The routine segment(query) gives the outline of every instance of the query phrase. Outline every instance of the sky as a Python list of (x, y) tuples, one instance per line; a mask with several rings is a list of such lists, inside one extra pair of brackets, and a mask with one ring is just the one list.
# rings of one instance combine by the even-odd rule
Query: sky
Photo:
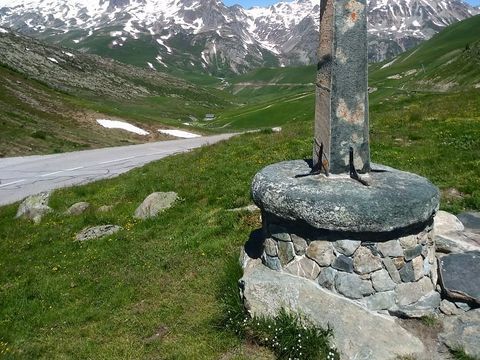
[[(253, 6), (262, 6), (262, 7), (271, 5), (280, 1), (281, 0), (224, 0), (224, 3), (229, 6), (231, 5), (238, 4), (242, 5), (245, 8), (249, 8)], [(469, 3), (473, 5), (480, 5), (480, 0), (465, 0)]]

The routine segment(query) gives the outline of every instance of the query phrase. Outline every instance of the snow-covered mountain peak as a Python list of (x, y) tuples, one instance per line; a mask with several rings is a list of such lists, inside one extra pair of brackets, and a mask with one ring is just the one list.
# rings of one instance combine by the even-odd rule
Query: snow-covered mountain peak
[[(316, 62), (316, 50), (318, 39), (320, 0), (302, 0), (282, 1), (268, 7), (256, 7), (245, 9), (238, 5), (227, 7), (222, 0), (0, 0), (0, 25), (34, 36), (39, 36), (87, 51), (106, 53), (92, 45), (93, 39), (102, 38), (98, 43), (107, 44), (110, 56), (115, 57), (114, 50), (126, 46), (133, 41), (142, 41), (154, 48), (147, 63), (163, 67), (168, 66), (169, 60), (174, 61), (177, 65), (197, 67), (210, 72), (220, 68), (240, 72), (256, 66), (296, 65)], [(396, 54), (429, 38), (449, 24), (479, 13), (480, 11), (460, 0), (369, 0), (370, 56), (372, 60), (383, 60)]]

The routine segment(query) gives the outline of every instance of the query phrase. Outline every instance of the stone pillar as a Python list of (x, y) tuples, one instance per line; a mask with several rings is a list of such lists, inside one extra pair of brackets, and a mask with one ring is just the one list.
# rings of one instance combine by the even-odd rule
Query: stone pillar
[[(370, 166), (368, 104), (368, 71), (367, 48), (367, 7), (366, 0), (321, 0), (320, 21), (320, 43), (318, 53), (319, 59), (316, 86), (315, 138), (317, 143), (314, 147), (314, 167), (321, 161), (324, 167), (332, 174), (348, 173), (350, 169), (350, 147), (353, 151), (355, 168), (361, 173), (370, 172)], [(323, 144), (323, 159), (318, 158), (319, 145)]]

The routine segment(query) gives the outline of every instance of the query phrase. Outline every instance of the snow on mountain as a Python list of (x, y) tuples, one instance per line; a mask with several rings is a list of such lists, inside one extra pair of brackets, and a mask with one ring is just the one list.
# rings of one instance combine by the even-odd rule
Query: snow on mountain
[[(91, 52), (98, 53), (154, 69), (169, 67), (203, 71), (220, 75), (230, 72), (240, 73), (259, 66), (297, 65), (314, 63), (318, 40), (319, 8), (320, 0), (296, 0), (288, 2), (280, 2), (267, 8), (255, 7), (247, 10), (239, 6), (226, 7), (221, 0), (0, 0), (0, 24), (26, 34)], [(447, 25), (480, 12), (461, 0), (369, 0), (370, 58), (376, 61), (390, 57), (430, 37)]]

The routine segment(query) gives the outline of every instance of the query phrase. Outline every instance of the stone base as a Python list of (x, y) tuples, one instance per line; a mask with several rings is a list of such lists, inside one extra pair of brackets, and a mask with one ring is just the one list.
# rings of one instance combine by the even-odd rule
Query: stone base
[(427, 180), (416, 175), (385, 167), (373, 166), (375, 170), (368, 175), (369, 187), (347, 177), (326, 177), (322, 175), (297, 177), (310, 171), (308, 162), (299, 160), (280, 163), (266, 167), (255, 176), (252, 186), (253, 199), (262, 211), (264, 241), (263, 264), (273, 270), (308, 279), (329, 291), (355, 301), (369, 310), (379, 311), (406, 317), (421, 317), (433, 313), (440, 305), (440, 294), (436, 292), (437, 278), (437, 267), (434, 238), (432, 232), (433, 219), (439, 204), (439, 190)]
[(431, 226), (419, 233), (380, 242), (371, 242), (341, 238), (307, 236), (286, 225), (271, 223), (267, 217), (264, 222), (266, 226), (265, 231), (267, 236), (264, 243), (263, 264), (273, 270), (305, 278), (332, 292), (356, 301), (371, 310), (379, 311), (384, 310), (397, 315), (409, 317), (420, 317), (433, 313), (440, 305), (440, 294), (435, 291), (437, 280), (437, 264)]

